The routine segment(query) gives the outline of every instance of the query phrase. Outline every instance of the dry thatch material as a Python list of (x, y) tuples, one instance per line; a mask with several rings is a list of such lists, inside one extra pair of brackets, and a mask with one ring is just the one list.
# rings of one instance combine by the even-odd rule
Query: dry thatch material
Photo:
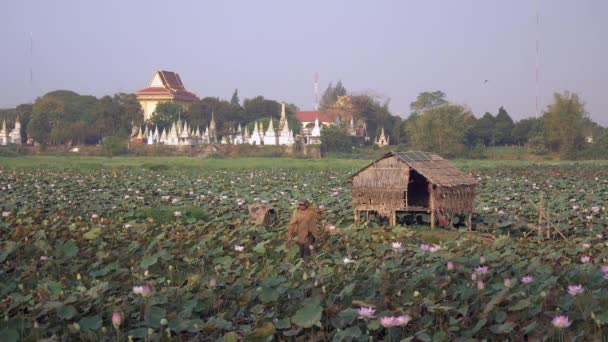
[(355, 212), (355, 220), (358, 221), (359, 214), (363, 212), (376, 211), (379, 215), (391, 218), (391, 223), (395, 225), (396, 211), (425, 211), (433, 213), (437, 208), (448, 214), (457, 214), (472, 213), (476, 182), (474, 178), (461, 172), (444, 159), (434, 154), (423, 152), (390, 152), (359, 171), (350, 177), (352, 185), (353, 208)]
[(267, 226), (271, 225), (279, 219), (278, 212), (271, 206), (267, 204), (253, 204), (248, 206), (249, 214), (249, 222), (256, 225), (262, 225)]

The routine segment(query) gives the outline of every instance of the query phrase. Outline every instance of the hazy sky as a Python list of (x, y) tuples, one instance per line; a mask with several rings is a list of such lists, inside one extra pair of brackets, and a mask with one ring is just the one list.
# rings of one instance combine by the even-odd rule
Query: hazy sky
[[(443, 90), (451, 101), (470, 106), (477, 116), (502, 106), (516, 119), (535, 115), (535, 63), (536, 7), (540, 8), (540, 88), (541, 108), (545, 109), (555, 91), (569, 90), (580, 94), (593, 120), (608, 126), (608, 0), (521, 0), (499, 1), (482, 0), (358, 1), (309, 0), (305, 1), (174, 1), (2, 0), (0, 6), (0, 107), (13, 107), (55, 89), (68, 89), (97, 96), (122, 92), (133, 92), (145, 87), (156, 69), (178, 71), (187, 88), (202, 97), (215, 95), (228, 100), (236, 87), (241, 99), (258, 95), (294, 103), (304, 110), (313, 108), (313, 75), (318, 71), (321, 94), (330, 81), (341, 80), (348, 91), (371, 92), (390, 100), (390, 110), (407, 117), (410, 104), (421, 91)], [(33, 55), (30, 54), (30, 32), (33, 38)], [(33, 70), (33, 83), (30, 82), (30, 66)]]

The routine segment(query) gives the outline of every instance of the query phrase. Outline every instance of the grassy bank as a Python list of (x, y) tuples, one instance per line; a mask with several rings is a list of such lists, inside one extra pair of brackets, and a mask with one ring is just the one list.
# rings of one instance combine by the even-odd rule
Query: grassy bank
[[(372, 160), (356, 159), (328, 158), (318, 160), (290, 158), (218, 158), (166, 157), (105, 157), (28, 156), (24, 157), (0, 157), (0, 168), (9, 169), (72, 169), (84, 171), (94, 171), (101, 168), (108, 169), (127, 169), (142, 168), (155, 170), (200, 168), (205, 169), (224, 169), (228, 170), (243, 169), (289, 169), (305, 171), (335, 170), (354, 171), (368, 164)], [(608, 165), (608, 161), (604, 160), (598, 161), (582, 161), (578, 162), (566, 161), (537, 161), (515, 160), (481, 160), (459, 159), (452, 162), (457, 166), (467, 169), (477, 168), (516, 167), (532, 165), (570, 165), (579, 164)]]

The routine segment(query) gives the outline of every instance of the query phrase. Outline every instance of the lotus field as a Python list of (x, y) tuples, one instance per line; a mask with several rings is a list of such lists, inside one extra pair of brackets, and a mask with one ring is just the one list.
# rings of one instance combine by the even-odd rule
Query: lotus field
[[(608, 177), (603, 166), (589, 164), (475, 168), (467, 167), (479, 180), (473, 233), (468, 233), (455, 217), (453, 227), (428, 230), (426, 216), (403, 220), (408, 226), (390, 227), (374, 217), (360, 227), (354, 227), (348, 178), (352, 170), (248, 169), (232, 170), (164, 167), (86, 170), (41, 168), (0, 168), (0, 314), (0, 341), (34, 340), (265, 341), (445, 341), (478, 339), (497, 340), (598, 340), (608, 333), (608, 260), (605, 204), (608, 199)], [(309, 259), (300, 260), (296, 244), (286, 249), (287, 224), (295, 203), (302, 196), (325, 208), (321, 224), (325, 235)], [(266, 201), (279, 210), (280, 220), (269, 228), (248, 224), (247, 205)], [(537, 233), (541, 192), (544, 210), (552, 225), (549, 240), (546, 235), (547, 219), (543, 217), (543, 239)]]

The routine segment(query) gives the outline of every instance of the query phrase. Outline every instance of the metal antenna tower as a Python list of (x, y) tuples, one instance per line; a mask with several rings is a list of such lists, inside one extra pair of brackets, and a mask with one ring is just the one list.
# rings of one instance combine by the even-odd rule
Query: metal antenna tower
[(30, 82), (30, 88), (33, 87), (33, 45), (33, 34), (34, 33), (30, 32), (30, 55), (30, 66), (29, 70)]
[(539, 73), (540, 69), (539, 60), (540, 40), (539, 35), (540, 37), (539, 30), (540, 4), (540, 0), (538, 0), (536, 8), (536, 35), (535, 58), (535, 112), (537, 119), (540, 115), (539, 102)]
[(318, 72), (315, 72), (314, 79), (314, 104), (313, 106), (315, 110), (318, 110), (319, 104), (319, 97), (318, 84), (319, 76)]

